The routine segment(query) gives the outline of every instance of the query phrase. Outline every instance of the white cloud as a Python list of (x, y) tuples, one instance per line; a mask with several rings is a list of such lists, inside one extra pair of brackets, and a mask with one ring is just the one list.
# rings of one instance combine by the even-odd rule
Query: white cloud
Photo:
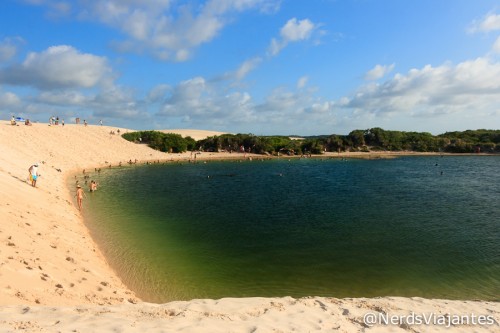
[(177, 119), (184, 122), (188, 122), (190, 126), (216, 127), (234, 131), (242, 130), (249, 131), (245, 127), (251, 124), (262, 133), (276, 133), (277, 128), (292, 126), (295, 128), (303, 126), (309, 126), (312, 132), (314, 126), (329, 124), (334, 121), (333, 113), (334, 103), (323, 101), (313, 95), (315, 89), (306, 89), (307, 76), (297, 80), (300, 87), (295, 91), (290, 91), (283, 88), (274, 89), (262, 102), (257, 103), (249, 93), (244, 91), (232, 91), (224, 94), (227, 90), (232, 90), (231, 85), (225, 86), (220, 86), (221, 81), (211, 81), (201, 77), (196, 77), (182, 82), (172, 88), (168, 87), (159, 88), (161, 98), (156, 100), (165, 100), (157, 115), (169, 119)]
[(206, 2), (205, 11), (209, 13), (216, 14), (221, 14), (233, 10), (242, 11), (246, 10), (251, 9), (257, 6), (264, 12), (273, 12), (279, 9), (281, 1), (271, 0), (211, 0)]
[(90, 100), (84, 96), (81, 92), (77, 91), (70, 90), (68, 91), (45, 91), (40, 93), (34, 100), (39, 103), (55, 105), (66, 106), (82, 106), (86, 104)]
[(24, 40), (20, 37), (15, 37), (9, 38), (11, 37), (7, 38), (4, 38), (4, 40), (0, 42), (0, 62), (7, 61), (11, 59), (16, 55), (18, 51), (19, 45), (24, 43)]
[(144, 121), (148, 119), (149, 115), (145, 109), (144, 103), (137, 99), (133, 92), (129, 90), (114, 86), (109, 86), (99, 91), (90, 93), (85, 95), (80, 90), (69, 90), (43, 91), (37, 95), (29, 98), (25, 98), (25, 105), (22, 109), (28, 113), (52, 115), (56, 114), (67, 119), (78, 117), (86, 119), (90, 121), (91, 119), (114, 118), (114, 122), (127, 120)]
[(268, 51), (270, 55), (274, 56), (278, 54), (286, 45), (285, 43), (281, 42), (274, 38), (272, 38), (270, 45), (268, 48)]
[(71, 3), (69, 2), (62, 1), (58, 1), (51, 4), (49, 15), (55, 17), (65, 16), (69, 14), (71, 11)]
[(297, 95), (292, 92), (279, 88), (273, 91), (266, 99), (265, 103), (260, 105), (260, 112), (273, 113), (278, 113), (280, 114), (289, 112), (293, 110), (295, 112), (299, 110), (301, 104), (300, 99)]
[(111, 86), (101, 90), (97, 95), (93, 96), (88, 105), (93, 110), (93, 116), (102, 118), (133, 119), (136, 121), (143, 120), (149, 118), (149, 114), (147, 113), (143, 102), (139, 100), (132, 90), (125, 88), (115, 86)]
[(315, 26), (309, 19), (299, 20), (298, 22), (296, 18), (292, 18), (281, 29), (280, 33), (284, 41), (291, 42), (296, 41), (305, 40), (309, 38)]
[(245, 61), (238, 69), (235, 73), (235, 76), (237, 80), (242, 80), (246, 75), (257, 67), (262, 61), (261, 57), (256, 57)]
[(168, 116), (179, 116), (188, 114), (201, 115), (213, 112), (215, 107), (208, 82), (203, 77), (196, 77), (182, 82), (173, 89), (171, 94), (158, 114)]
[(273, 38), (269, 47), (268, 52), (273, 56), (277, 55), (279, 52), (291, 42), (294, 42), (306, 40), (310, 38), (313, 32), (316, 27), (309, 19), (304, 19), (299, 21), (295, 18), (292, 18), (281, 28), (280, 33), (281, 38), (279, 39)]
[(253, 71), (262, 63), (263, 59), (260, 57), (253, 57), (255, 58), (248, 59), (241, 63), (238, 68), (232, 71), (227, 72), (221, 75), (210, 80), (215, 86), (215, 83), (222, 84), (226, 83), (229, 85), (224, 89), (231, 88), (240, 88), (247, 85), (243, 81), (249, 73)]
[(67, 16), (71, 11), (71, 1), (55, 0), (19, 0), (31, 5), (44, 6), (48, 9), (46, 14), (50, 17), (55, 17), (55, 18), (63, 16)]
[(500, 35), (496, 40), (494, 44), (492, 49), (494, 50), (492, 51), (498, 54), (500, 54)]
[(17, 51), (17, 47), (16, 46), (9, 43), (0, 43), (0, 62), (6, 61), (12, 58), (16, 55)]
[(300, 89), (304, 88), (305, 87), (307, 83), (309, 78), (306, 76), (304, 76), (300, 78), (299, 79), (297, 82), (297, 88)]
[(500, 64), (487, 58), (478, 58), (474, 60), (465, 61), (454, 66), (447, 64), (436, 67), (428, 65), (421, 69), (412, 69), (405, 75), (397, 74), (391, 79), (381, 84), (371, 84), (359, 89), (349, 101), (344, 100), (343, 105), (347, 107), (362, 113), (387, 114), (404, 114), (414, 116), (424, 115), (428, 116), (464, 112), (486, 112), (497, 109), (500, 104)]
[(271, 133), (276, 134), (278, 131), (285, 134), (316, 133), (322, 131), (336, 123), (337, 119), (333, 102), (323, 100), (315, 96), (312, 89), (303, 89), (296, 91), (291, 91), (279, 88), (272, 91), (263, 103), (255, 106), (254, 111), (256, 120), (254, 121), (259, 124), (259, 130), (263, 133)]
[[(214, 39), (226, 25), (230, 23), (236, 14), (250, 10), (259, 10), (263, 12), (272, 12), (279, 8), (281, 0), (210, 0), (200, 5), (181, 4), (174, 6), (175, 1), (167, 0), (108, 0), (104, 1), (83, 1), (72, 3), (73, 8), (60, 9), (59, 12), (69, 14), (74, 12), (78, 18), (91, 21), (98, 21), (122, 32), (125, 36), (125, 40), (113, 42), (118, 50), (125, 52), (148, 52), (162, 60), (184, 61), (190, 58), (195, 48)], [(38, 5), (43, 5), (52, 10), (63, 3), (68, 6), (69, 2), (64, 2), (57, 0), (29, 0)]]
[(487, 15), (480, 21), (473, 21), (467, 30), (471, 33), (482, 32), (488, 32), (493, 31), (500, 30), (500, 15), (494, 14), (495, 13), (491, 13)]
[(15, 94), (11, 92), (0, 92), (0, 108), (10, 107), (14, 107), (21, 104), (21, 99)]
[(170, 94), (158, 114), (165, 117), (182, 119), (191, 123), (205, 126), (224, 126), (228, 128), (236, 129), (244, 124), (250, 123), (271, 126), (288, 120), (293, 114), (289, 112), (289, 108), (304, 110), (305, 106), (298, 96), (293, 93), (278, 90), (273, 92), (264, 103), (256, 105), (250, 93), (239, 91), (231, 92), (224, 95), (213, 83), (201, 77), (196, 77), (189, 80), (184, 81), (172, 89)]
[(189, 59), (191, 54), (189, 50), (185, 49), (179, 49), (181, 50), (177, 50), (177, 51), (175, 54), (175, 60), (179, 62), (181, 62), (185, 61)]
[(79, 87), (84, 88), (90, 88), (110, 80), (111, 69), (108, 67), (106, 58), (80, 52), (71, 46), (61, 45), (50, 47), (44, 51), (39, 53), (31, 52), (26, 58), (23, 63), (10, 66), (0, 70), (0, 78), (1, 82), (6, 84), (37, 87), (42, 90)]
[(393, 70), (395, 66), (395, 64), (387, 65), (381, 65), (377, 64), (376, 66), (365, 74), (365, 80), (377, 80), (385, 76)]
[[(175, 86), (160, 85), (152, 89), (143, 101), (135, 97), (133, 92), (117, 88), (103, 91), (96, 96), (82, 96), (75, 92), (44, 92), (35, 101), (52, 105), (85, 106), (93, 110), (93, 117), (132, 119), (142, 122), (150, 118), (146, 110), (153, 105), (161, 107), (157, 114), (162, 119), (185, 121), (190, 126), (217, 127), (232, 130), (248, 131), (244, 125), (249, 123), (261, 133), (281, 133), (288, 128), (297, 133), (333, 132), (336, 125), (341, 124), (349, 129), (370, 126), (374, 123), (386, 126), (395, 126), (386, 119), (404, 119), (404, 124), (412, 123), (423, 128), (424, 120), (440, 116), (449, 121), (460, 119), (472, 119), (473, 115), (479, 118), (497, 116), (500, 103), (500, 64), (488, 58), (479, 58), (454, 65), (446, 64), (435, 67), (429, 65), (419, 69), (413, 69), (404, 74), (397, 74), (392, 78), (380, 84), (372, 83), (360, 88), (351, 98), (342, 98), (335, 102), (322, 99), (314, 96), (314, 89), (307, 89), (307, 76), (301, 77), (297, 82), (297, 91), (289, 91), (282, 88), (275, 89), (260, 103), (256, 102), (249, 93), (242, 91), (227, 92), (231, 86), (219, 87), (220, 81), (211, 81), (199, 76), (182, 82)], [(402, 129), (413, 130), (408, 125)], [(456, 121), (452, 125), (458, 126)]]
[(312, 113), (323, 114), (327, 113), (332, 112), (335, 105), (334, 106), (334, 102), (326, 101), (325, 102), (321, 102), (313, 103), (310, 108), (310, 110)]
[(122, 26), (124, 31), (129, 35), (135, 39), (142, 41), (147, 39), (150, 26), (148, 15), (143, 11), (138, 10), (131, 12), (127, 20), (128, 21), (123, 22)]
[(164, 84), (160, 84), (160, 85), (155, 86), (149, 93), (146, 100), (149, 102), (154, 103), (163, 101), (166, 97), (168, 92), (170, 92), (172, 88), (168, 85)]

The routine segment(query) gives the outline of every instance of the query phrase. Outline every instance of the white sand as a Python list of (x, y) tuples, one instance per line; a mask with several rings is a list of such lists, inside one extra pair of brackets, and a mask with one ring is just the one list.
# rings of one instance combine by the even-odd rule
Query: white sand
[(172, 133), (179, 134), (183, 137), (185, 137), (189, 136), (196, 140), (196, 141), (204, 139), (211, 136), (218, 136), (224, 134), (228, 134), (227, 132), (209, 131), (205, 130), (185, 129), (170, 129), (166, 130), (162, 130), (162, 132), (167, 133)]
[[(119, 162), (137, 159), (141, 162), (152, 160), (188, 159), (190, 154), (167, 154), (152, 150), (145, 145), (127, 142), (118, 135), (109, 135), (111, 127), (74, 125), (54, 126), (42, 124), (11, 126), (5, 120), (0, 122), (0, 332), (21, 330), (28, 332), (110, 332), (121, 331), (250, 332), (254, 331), (271, 332), (303, 332), (319, 330), (347, 332), (366, 331), (408, 331), (413, 332), (450, 331), (439, 325), (378, 325), (368, 329), (363, 322), (363, 315), (369, 311), (386, 313), (392, 315), (415, 313), (491, 316), (498, 322), (500, 318), (499, 302), (431, 300), (415, 298), (345, 299), (315, 298), (298, 299), (286, 298), (249, 298), (176, 302), (159, 305), (142, 302), (122, 284), (119, 278), (110, 268), (83, 224), (82, 214), (75, 208), (74, 190), (68, 190), (67, 182), (72, 182), (72, 172), (93, 171), (95, 167), (117, 166)], [(469, 325), (454, 325), (451, 331), (500, 332), (499, 325)], [(41, 176), (35, 189), (27, 183), (28, 169), (34, 162), (39, 162)], [(202, 153), (201, 158), (220, 158), (228, 155)], [(199, 132), (193, 132), (191, 136), (199, 138)], [(190, 135), (188, 130), (181, 135)]]

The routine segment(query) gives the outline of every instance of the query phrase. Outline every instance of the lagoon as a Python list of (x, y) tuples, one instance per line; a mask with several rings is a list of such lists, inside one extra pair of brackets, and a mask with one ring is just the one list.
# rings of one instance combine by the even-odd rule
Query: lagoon
[(86, 223), (109, 262), (125, 283), (145, 301), (162, 302), (200, 298), (294, 296), (368, 297), (385, 296), (416, 296), (430, 298), (498, 300), (500, 288), (500, 156), (432, 156), (372, 160), (350, 159), (279, 159), (260, 161), (234, 161), (136, 166), (105, 170), (95, 177), (101, 185), (98, 191), (87, 195), (85, 210)]

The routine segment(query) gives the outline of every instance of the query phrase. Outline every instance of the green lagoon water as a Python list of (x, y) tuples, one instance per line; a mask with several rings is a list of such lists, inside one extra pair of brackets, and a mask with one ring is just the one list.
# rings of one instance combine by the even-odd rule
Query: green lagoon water
[(136, 166), (102, 171), (96, 178), (101, 185), (98, 192), (87, 195), (85, 206), (86, 222), (105, 255), (126, 284), (146, 301), (157, 302), (203, 298), (262, 296), (321, 296), (344, 297), (407, 296), (435, 298), (500, 300), (500, 157), (446, 156), (441, 157), (406, 157), (388, 160), (320, 159), (282, 160)]

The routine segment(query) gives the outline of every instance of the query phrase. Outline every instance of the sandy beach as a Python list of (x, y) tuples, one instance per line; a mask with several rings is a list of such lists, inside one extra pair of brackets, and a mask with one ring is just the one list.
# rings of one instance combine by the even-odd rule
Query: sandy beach
[[(347, 332), (431, 332), (500, 332), (500, 303), (472, 300), (433, 300), (418, 298), (389, 297), (370, 299), (341, 299), (317, 297), (299, 299), (289, 298), (229, 298), (218, 300), (196, 300), (163, 304), (145, 303), (123, 284), (107, 263), (84, 224), (85, 208), (82, 213), (76, 208), (74, 174), (93, 173), (95, 168), (114, 167), (136, 159), (141, 163), (152, 161), (188, 160), (191, 153), (171, 154), (155, 151), (143, 144), (135, 144), (122, 139), (120, 135), (109, 133), (119, 128), (104, 126), (65, 125), (53, 126), (42, 124), (12, 126), (6, 120), (0, 122), (0, 332), (163, 332), (292, 332), (324, 331)], [(368, 313), (399, 317), (393, 324), (376, 324), (371, 327), (363, 318)], [(207, 131), (185, 130), (164, 130), (199, 139), (221, 133)], [(40, 176), (35, 188), (28, 181), (28, 167), (38, 162)], [(202, 153), (198, 159), (243, 158), (239, 154)], [(469, 318), (468, 322), (456, 321), (450, 325), (442, 322), (442, 317), (452, 318), (456, 315)], [(424, 314), (430, 323), (416, 324), (406, 317), (413, 314), (413, 318)], [(369, 154), (370, 158), (396, 155), (379, 153)], [(365, 152), (346, 156), (366, 156)], [(120, 128), (121, 133), (129, 130)]]

